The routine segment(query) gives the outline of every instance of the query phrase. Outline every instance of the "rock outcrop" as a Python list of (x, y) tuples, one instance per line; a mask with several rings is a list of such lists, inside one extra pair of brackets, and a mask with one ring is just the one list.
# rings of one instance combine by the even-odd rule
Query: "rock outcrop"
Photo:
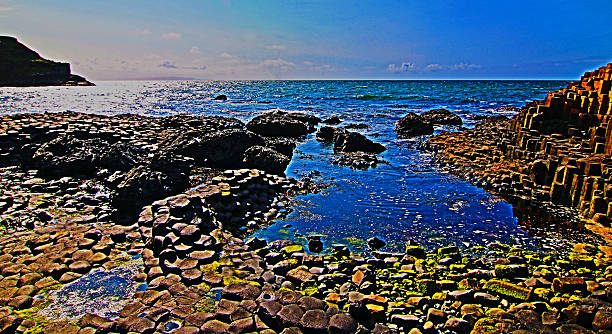
[(315, 131), (315, 126), (321, 121), (318, 117), (301, 113), (289, 113), (281, 111), (272, 111), (253, 118), (247, 125), (247, 129), (262, 136), (271, 137), (299, 137), (304, 136)]
[(453, 166), (453, 171), (488, 189), (507, 195), (553, 203), (577, 209), (584, 218), (590, 218), (607, 227), (612, 219), (612, 182), (609, 177), (612, 170), (612, 105), (609, 97), (612, 86), (612, 63), (595, 71), (585, 73), (579, 81), (569, 83), (567, 88), (547, 93), (546, 100), (530, 102), (511, 120), (486, 120), (476, 128), (463, 132), (442, 134), (431, 139), (429, 143), (438, 150), (438, 157), (442, 163)]
[(220, 117), (188, 117), (176, 116), (156, 118), (133, 115), (123, 115), (110, 117), (70, 112), (41, 114), (16, 114), (3, 117), (0, 129), (0, 167), (15, 165), (27, 169), (36, 169), (40, 177), (51, 178), (71, 177), (94, 180), (108, 188), (117, 221), (130, 221), (142, 207), (152, 202), (181, 192), (188, 188), (195, 169), (257, 168), (282, 176), (290, 161), (295, 147), (280, 140), (272, 141), (270, 147), (266, 140), (259, 135), (245, 129), (245, 125), (237, 119)]
[(70, 64), (51, 61), (43, 58), (37, 53), (19, 42), (16, 38), (7, 36), (0, 36), (0, 86), (53, 86), (57, 85), (88, 86), (94, 85), (82, 77), (71, 73)]
[(446, 125), (462, 125), (463, 123), (461, 117), (451, 111), (441, 108), (439, 109), (433, 109), (428, 111), (421, 114), (422, 117), (428, 120), (433, 124)]
[(432, 123), (428, 120), (421, 116), (413, 112), (410, 112), (399, 121), (396, 125), (395, 132), (401, 137), (412, 137), (424, 135), (429, 135), (434, 133), (434, 129)]

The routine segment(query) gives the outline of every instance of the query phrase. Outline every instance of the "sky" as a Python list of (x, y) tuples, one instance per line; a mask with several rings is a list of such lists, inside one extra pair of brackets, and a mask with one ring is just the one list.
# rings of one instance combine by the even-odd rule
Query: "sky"
[(13, 36), (46, 58), (71, 63), (73, 72), (94, 80), (165, 79), (178, 78), (203, 79), (575, 79), (585, 72), (612, 62), (612, 10), (607, 0), (573, 1), (407, 0), (403, 1), (283, 0), (177, 0), (169, 1), (147, 0), (114, 0), (94, 1), (72, 0), (0, 0), (0, 34)]

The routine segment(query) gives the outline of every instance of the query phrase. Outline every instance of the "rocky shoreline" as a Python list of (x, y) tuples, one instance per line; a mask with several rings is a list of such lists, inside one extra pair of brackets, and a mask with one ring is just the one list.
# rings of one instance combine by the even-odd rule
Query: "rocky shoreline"
[[(247, 237), (255, 230), (288, 214), (290, 196), (319, 190), (320, 184), (283, 176), (297, 143), (310, 133), (333, 147), (339, 163), (356, 168), (374, 167), (383, 146), (358, 133), (343, 128), (317, 125), (323, 121), (311, 115), (275, 111), (257, 116), (246, 124), (234, 118), (185, 116), (147, 117), (134, 115), (104, 116), (70, 112), (7, 115), (0, 124), (0, 333), (454, 333), (605, 333), (612, 328), (612, 286), (611, 247), (576, 244), (566, 260), (497, 243), (465, 250), (450, 246), (431, 251), (410, 243), (401, 253), (379, 251), (385, 242), (371, 239), (369, 254), (352, 254), (344, 244), (324, 249), (320, 239), (310, 237), (307, 249), (288, 240), (271, 241)], [(429, 145), (438, 150), (438, 159), (471, 180), (496, 192), (540, 199), (546, 188), (516, 187), (517, 182), (540, 177), (536, 168), (521, 175), (523, 160), (509, 161), (504, 154), (520, 151), (509, 138), (523, 138), (523, 128), (515, 136), (518, 119), (528, 117), (525, 110), (514, 120), (488, 121), (472, 130), (433, 137)], [(403, 123), (418, 124), (420, 131), (430, 132), (431, 122), (412, 115)], [(604, 167), (597, 176), (593, 159), (575, 164), (588, 167), (588, 177), (607, 175)], [(459, 124), (452, 114), (437, 110), (429, 116), (455, 124)], [(551, 135), (545, 142), (562, 147), (566, 140)], [(518, 176), (499, 177), (514, 167)], [(563, 179), (557, 170), (551, 177), (560, 183)], [(512, 153), (512, 157), (532, 157), (526, 153)], [(549, 188), (549, 194), (561, 193), (556, 186)], [(606, 149), (595, 144), (593, 154)], [(506, 150), (496, 154), (501, 144)]]

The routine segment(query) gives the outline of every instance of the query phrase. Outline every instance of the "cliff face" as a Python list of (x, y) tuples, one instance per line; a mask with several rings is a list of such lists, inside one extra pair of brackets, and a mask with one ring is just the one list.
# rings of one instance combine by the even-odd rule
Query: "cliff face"
[(0, 86), (41, 86), (64, 85), (83, 85), (85, 86), (94, 85), (81, 76), (71, 74), (70, 68), (70, 64), (52, 61), (42, 58), (39, 54), (20, 43), (14, 37), (0, 36)]

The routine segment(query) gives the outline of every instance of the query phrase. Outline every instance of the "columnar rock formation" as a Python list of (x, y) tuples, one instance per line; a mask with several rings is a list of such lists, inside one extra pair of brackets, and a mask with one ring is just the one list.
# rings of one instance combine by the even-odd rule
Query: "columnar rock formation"
[(485, 187), (503, 194), (546, 201), (576, 208), (585, 217), (606, 225), (612, 217), (612, 183), (610, 176), (612, 165), (612, 105), (610, 99), (612, 72), (612, 63), (595, 71), (585, 73), (579, 81), (569, 83), (567, 88), (548, 93), (545, 100), (528, 103), (510, 122), (486, 122), (469, 131), (458, 133), (447, 133), (433, 138), (429, 143), (441, 150), (439, 156), (441, 161), (460, 167), (457, 171)]

